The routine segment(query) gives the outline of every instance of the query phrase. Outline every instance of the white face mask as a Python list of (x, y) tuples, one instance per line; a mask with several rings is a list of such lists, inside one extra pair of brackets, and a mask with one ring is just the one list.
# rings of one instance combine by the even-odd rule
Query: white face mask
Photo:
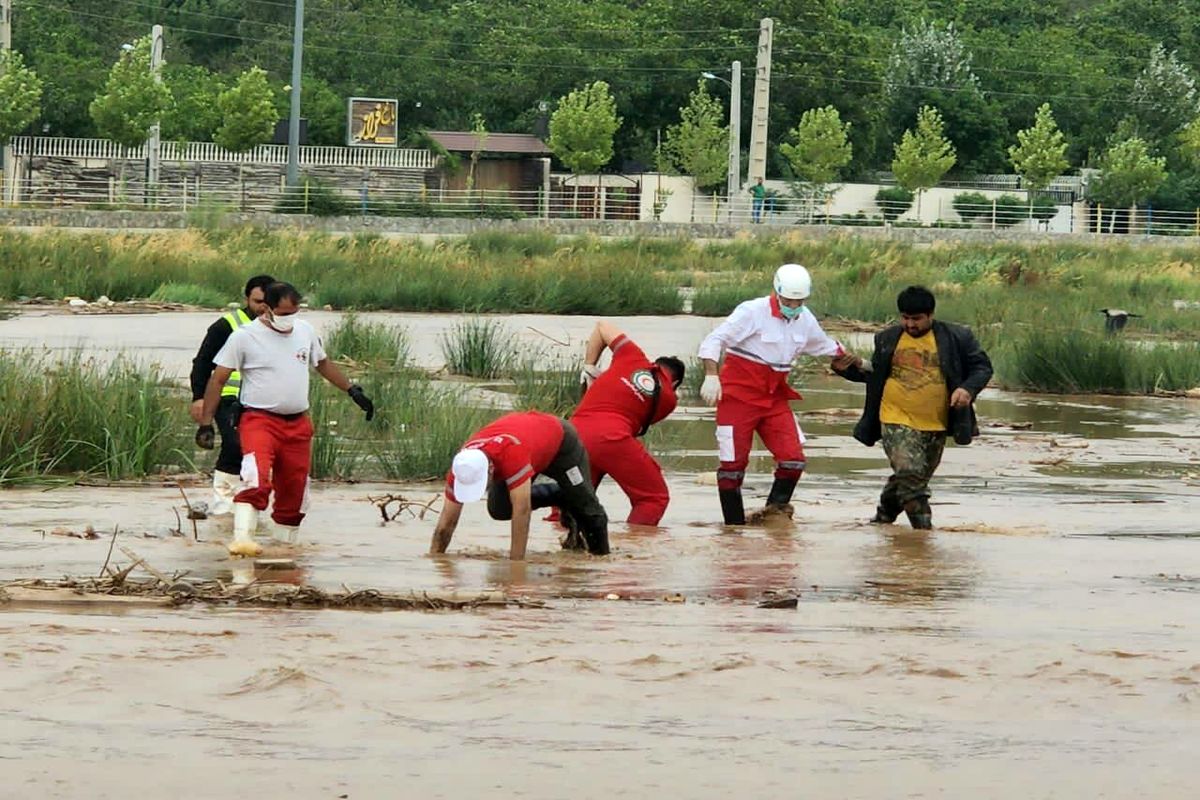
[(282, 333), (289, 333), (294, 329), (295, 315), (279, 316), (271, 312), (270, 323), (271, 327)]

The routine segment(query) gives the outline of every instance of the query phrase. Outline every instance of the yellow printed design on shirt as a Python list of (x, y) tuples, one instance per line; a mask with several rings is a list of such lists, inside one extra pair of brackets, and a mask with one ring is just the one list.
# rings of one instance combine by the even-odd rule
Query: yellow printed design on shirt
[(880, 422), (902, 425), (921, 431), (946, 431), (948, 423), (948, 392), (940, 366), (935, 336), (931, 332), (916, 338), (902, 332), (892, 360), (891, 372), (885, 383), (880, 414)]

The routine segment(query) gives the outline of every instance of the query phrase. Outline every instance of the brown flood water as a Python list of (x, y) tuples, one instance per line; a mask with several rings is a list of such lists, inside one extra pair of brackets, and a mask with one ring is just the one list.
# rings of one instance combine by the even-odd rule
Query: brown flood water
[[(661, 530), (613, 529), (614, 554), (606, 560), (559, 552), (549, 523), (535, 521), (528, 564), (504, 561), (508, 529), (470, 507), (446, 558), (425, 555), (433, 520), (381, 524), (367, 495), (399, 491), (424, 500), (437, 486), (328, 486), (319, 488), (297, 555), (300, 579), (326, 587), (435, 590), (496, 588), (546, 600), (546, 608), (443, 613), (286, 612), (201, 609), (111, 612), (10, 608), (0, 613), (0, 758), (4, 797), (405, 797), (462, 798), (492, 792), (527, 798), (680, 796), (1180, 798), (1195, 795), (1193, 762), (1200, 751), (1200, 563), (1196, 549), (1200, 452), (1195, 403), (1139, 399), (1039, 398), (993, 393), (980, 410), (994, 426), (971, 448), (950, 448), (934, 485), (936, 532), (864, 525), (887, 468), (881, 453), (849, 440), (856, 387), (818, 380), (802, 405), (811, 467), (798, 492), (796, 523), (779, 529), (724, 530), (717, 524), (711, 420), (688, 408), (662, 433), (674, 499)], [(0, 492), (0, 578), (96, 574), (110, 543), (47, 535), (55, 528), (111, 530), (158, 569), (233, 579), (217, 522), (200, 523), (200, 543), (163, 533), (174, 526), (175, 488), (18, 490)], [(757, 609), (764, 591), (799, 590), (796, 610)], [(165, 330), (160, 347), (189, 355), (197, 332)], [(648, 351), (674, 346), (652, 336), (683, 321), (642, 319)], [(606, 484), (600, 493), (615, 520), (628, 510), (620, 491)], [(747, 489), (756, 504), (770, 481), (763, 458)], [(690, 349), (707, 327), (688, 322), (677, 349)], [(580, 337), (589, 323), (544, 319)]]

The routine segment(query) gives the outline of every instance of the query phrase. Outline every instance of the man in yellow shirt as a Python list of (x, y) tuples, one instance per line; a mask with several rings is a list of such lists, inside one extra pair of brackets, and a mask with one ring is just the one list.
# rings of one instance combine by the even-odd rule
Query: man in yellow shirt
[(927, 288), (910, 285), (896, 298), (901, 322), (875, 335), (875, 351), (869, 367), (837, 370), (843, 377), (868, 384), (863, 415), (854, 431), (854, 437), (870, 447), (881, 440), (893, 471), (882, 493), (873, 523), (893, 523), (903, 510), (915, 529), (932, 528), (929, 482), (941, 459), (948, 432), (958, 444), (969, 444), (978, 431), (972, 402), (992, 376), (991, 362), (968, 327), (934, 320), (935, 298)]

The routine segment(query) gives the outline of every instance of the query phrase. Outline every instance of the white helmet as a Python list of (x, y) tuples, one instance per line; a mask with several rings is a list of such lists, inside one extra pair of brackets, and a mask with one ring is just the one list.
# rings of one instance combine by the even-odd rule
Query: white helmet
[(811, 293), (812, 285), (811, 276), (806, 268), (798, 264), (791, 263), (780, 266), (775, 274), (773, 284), (775, 293), (780, 297), (787, 299), (807, 299)]

